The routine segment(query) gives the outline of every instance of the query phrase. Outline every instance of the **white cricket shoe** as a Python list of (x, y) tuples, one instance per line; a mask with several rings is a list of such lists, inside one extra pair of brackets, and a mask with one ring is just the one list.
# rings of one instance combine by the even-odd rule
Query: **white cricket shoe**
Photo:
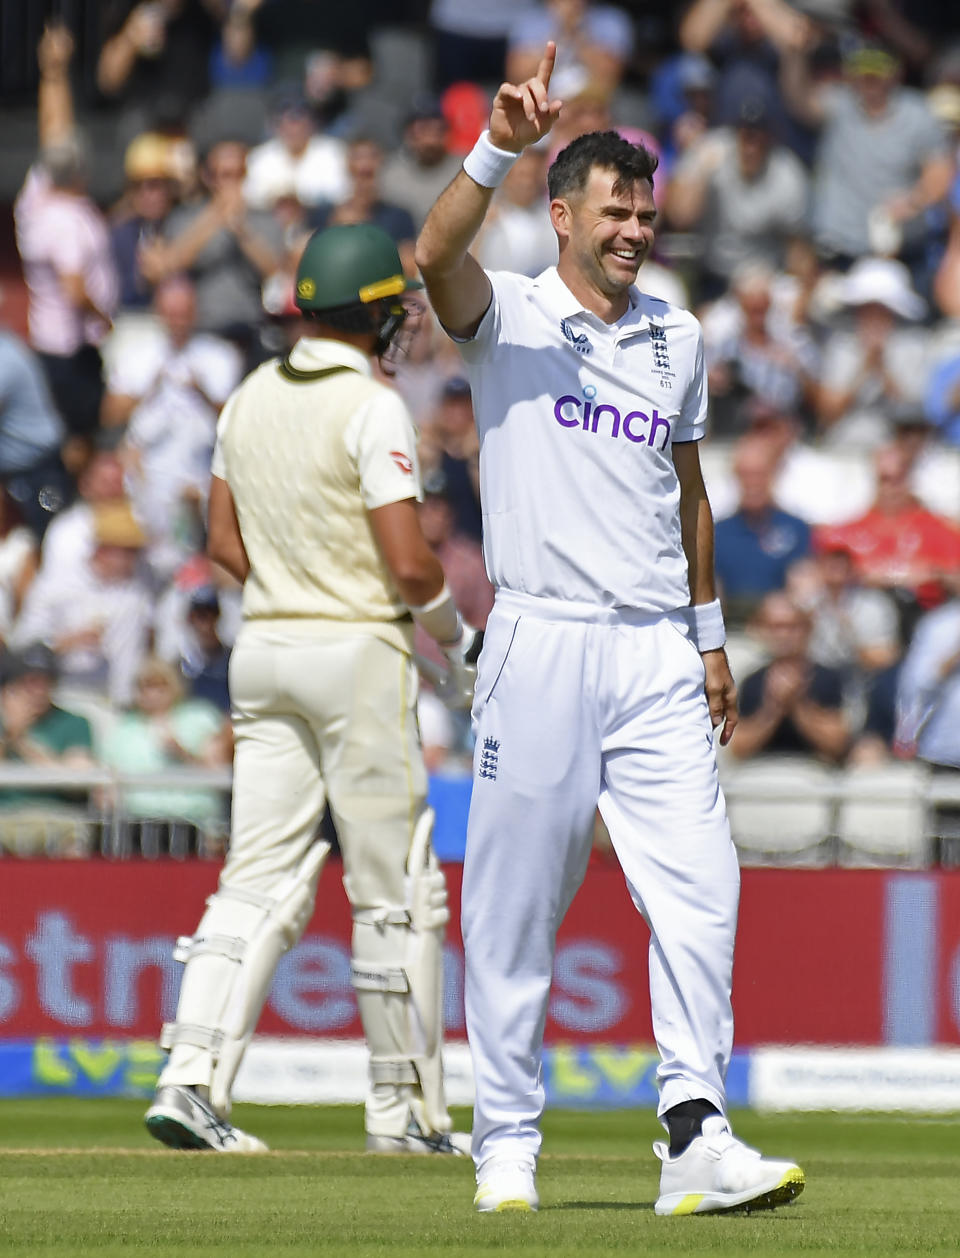
[(504, 1212), (508, 1211), (529, 1212), (538, 1211), (539, 1199), (536, 1186), (534, 1165), (526, 1161), (503, 1158), (492, 1158), (481, 1166), (478, 1172), (478, 1185), (474, 1200), (474, 1206), (478, 1212)]
[(242, 1131), (219, 1117), (204, 1098), (192, 1086), (168, 1085), (159, 1088), (144, 1120), (149, 1133), (162, 1143), (176, 1149), (187, 1150), (210, 1150), (229, 1153), (260, 1153), (268, 1151), (267, 1145), (256, 1137)]
[(772, 1208), (790, 1202), (802, 1192), (805, 1182), (803, 1170), (793, 1162), (767, 1159), (734, 1137), (726, 1119), (719, 1114), (703, 1119), (702, 1132), (682, 1153), (671, 1159), (666, 1142), (655, 1142), (653, 1148), (662, 1165), (659, 1197), (654, 1207), (656, 1215), (681, 1215), (739, 1209), (747, 1211)]
[(461, 1132), (439, 1133), (424, 1133), (414, 1120), (403, 1136), (377, 1135), (368, 1133), (366, 1137), (366, 1151), (375, 1153), (398, 1154), (436, 1154), (458, 1156), (470, 1156), (471, 1138), (468, 1133)]

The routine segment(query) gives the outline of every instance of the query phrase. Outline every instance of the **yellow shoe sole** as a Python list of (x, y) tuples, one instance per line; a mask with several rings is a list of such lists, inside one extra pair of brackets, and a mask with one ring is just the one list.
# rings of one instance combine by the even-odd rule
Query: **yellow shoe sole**
[(805, 1187), (804, 1173), (798, 1166), (788, 1171), (776, 1186), (751, 1198), (747, 1193), (743, 1199), (735, 1198), (725, 1201), (712, 1194), (702, 1193), (691, 1193), (665, 1209), (658, 1203), (657, 1213), (670, 1217), (697, 1214), (725, 1213), (735, 1211), (747, 1213), (774, 1208), (788, 1204), (798, 1197)]

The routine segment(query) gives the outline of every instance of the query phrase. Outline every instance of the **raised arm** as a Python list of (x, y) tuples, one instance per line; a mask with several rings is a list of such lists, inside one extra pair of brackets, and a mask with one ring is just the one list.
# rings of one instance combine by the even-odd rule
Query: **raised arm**
[(781, 93), (790, 113), (801, 122), (813, 128), (821, 127), (826, 120), (827, 114), (823, 88), (813, 76), (810, 66), (809, 48), (790, 46), (782, 50), (779, 78)]
[(703, 53), (708, 49), (730, 18), (732, 5), (730, 0), (694, 0), (681, 20), (678, 35), (681, 46), (685, 51), (693, 53)]
[(142, 2), (133, 8), (119, 30), (104, 42), (97, 63), (97, 86), (104, 95), (111, 96), (120, 92), (126, 85), (138, 60), (143, 56), (155, 57), (163, 50), (166, 40), (166, 19), (163, 6)]
[(68, 28), (58, 21), (46, 25), (38, 45), (37, 54), (40, 76), (38, 94), (38, 141), (41, 149), (72, 139), (75, 133), (75, 119), (69, 69), (74, 49), (74, 41)]
[(786, 0), (745, 0), (759, 26), (770, 41), (781, 50), (792, 47), (806, 47), (814, 36), (814, 28), (809, 18), (799, 12), (796, 6)]
[(891, 197), (885, 207), (896, 221), (908, 220), (939, 204), (947, 198), (956, 173), (952, 156), (946, 153), (933, 153), (923, 161), (918, 178), (910, 188)]
[(664, 209), (665, 215), (671, 226), (680, 231), (688, 231), (697, 226), (704, 212), (712, 179), (730, 157), (730, 148), (722, 136), (711, 132), (702, 137), (677, 165), (668, 184)]
[(486, 274), (468, 251), (483, 222), (495, 188), (509, 168), (513, 157), (548, 133), (560, 112), (560, 101), (549, 101), (549, 86), (556, 55), (556, 46), (549, 42), (536, 74), (519, 85), (503, 83), (494, 99), (488, 130), (460, 171), (433, 206), (423, 226), (416, 247), (415, 258), (425, 282), (432, 305), (443, 325), (454, 335), (469, 336), (475, 332), (491, 301), (491, 289)]

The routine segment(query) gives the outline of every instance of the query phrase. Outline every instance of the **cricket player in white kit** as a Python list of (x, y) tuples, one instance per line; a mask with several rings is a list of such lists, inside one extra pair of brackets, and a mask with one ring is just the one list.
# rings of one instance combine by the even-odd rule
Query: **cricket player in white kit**
[(365, 1111), (366, 1149), (375, 1152), (467, 1154), (470, 1138), (451, 1131), (442, 1076), (443, 938), (448, 915), (445, 881), (430, 845), (431, 822), (416, 716), (417, 671), (412, 661), (413, 618), (436, 639), (450, 664), (445, 683), (450, 699), (469, 702), (473, 679), (464, 659), (470, 638), (420, 528), (416, 502), (421, 497), (414, 425), (398, 394), (373, 377), (371, 355), (384, 355), (407, 315), (401, 297), (408, 288), (394, 242), (378, 226), (360, 224), (330, 228), (311, 236), (299, 265), (295, 299), (303, 314), (303, 335), (286, 358), (263, 363), (229, 397), (219, 421), (209, 512), (209, 553), (243, 583), (244, 621), (231, 658), (230, 680), (236, 748), (230, 849), (220, 880), (194, 936), (178, 940), (178, 958), (186, 962), (175, 1021), (164, 1029), (161, 1041), (171, 1051), (145, 1122), (152, 1135), (172, 1147), (255, 1153), (266, 1146), (229, 1122), (232, 1086), (280, 957), (298, 941), (313, 911), (316, 882), (330, 846), (316, 839), (324, 804), (328, 803), (338, 830), (353, 917), (352, 976), (370, 1055), (370, 1084)]
[(655, 158), (611, 132), (582, 136), (560, 153), (549, 174), (552, 219), (559, 243), (559, 264), (534, 279), (482, 270), (468, 252), (496, 186), (521, 150), (548, 132), (561, 106), (547, 95), (556, 49), (549, 44), (537, 75), (523, 84), (500, 86), (486, 132), (426, 218), (416, 256), (437, 315), (459, 345), (470, 378), (481, 445), (480, 474), (486, 563), (497, 592), (482, 651), (473, 709), (477, 740), (463, 885), (462, 923), (466, 957), (466, 1013), (477, 1087), (473, 1140), (478, 1210), (537, 1209), (536, 1171), (542, 1108), (541, 1053), (557, 931), (587, 868), (595, 806), (599, 803), (633, 899), (651, 929), (649, 964), (653, 1024), (661, 1057), (659, 1113), (671, 1141), (653, 1146), (662, 1163), (658, 1215), (780, 1205), (801, 1192), (804, 1173), (793, 1163), (766, 1159), (734, 1138), (725, 1116), (724, 1080), (732, 1045), (731, 980), (740, 876), (718, 783), (712, 726), (726, 743), (736, 722), (736, 700), (713, 578), (713, 524), (698, 461), (708, 406), (700, 326), (690, 313), (644, 295), (634, 283), (653, 242)]

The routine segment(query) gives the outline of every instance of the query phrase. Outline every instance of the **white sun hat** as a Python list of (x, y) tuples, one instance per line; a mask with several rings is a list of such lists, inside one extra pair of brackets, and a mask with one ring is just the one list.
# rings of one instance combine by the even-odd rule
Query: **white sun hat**
[(927, 309), (926, 301), (913, 289), (909, 272), (904, 264), (894, 259), (874, 257), (863, 257), (853, 265), (840, 284), (838, 295), (841, 302), (848, 306), (859, 306), (872, 303), (881, 304), (903, 319), (917, 320), (923, 317)]

